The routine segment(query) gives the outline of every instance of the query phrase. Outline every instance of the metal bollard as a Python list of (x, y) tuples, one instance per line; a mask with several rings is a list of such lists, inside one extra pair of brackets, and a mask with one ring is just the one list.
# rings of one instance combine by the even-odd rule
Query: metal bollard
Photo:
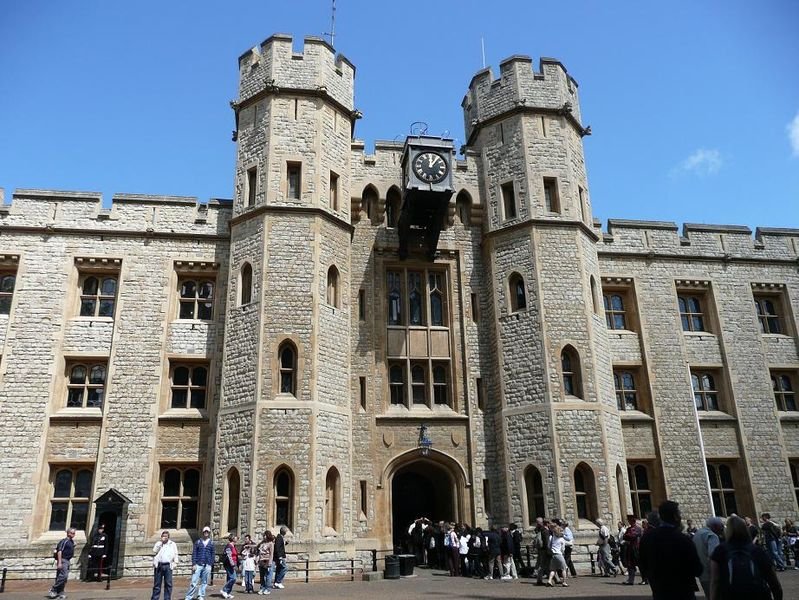
[(305, 583), (309, 583), (309, 559), (305, 559)]
[(355, 580), (354, 573), (354, 559), (350, 559), (350, 565), (351, 577), (351, 581), (353, 581)]
[(378, 570), (377, 567), (377, 552), (376, 548), (371, 550), (372, 558), (372, 571), (375, 572)]
[(106, 584), (105, 588), (106, 590), (110, 590), (111, 575), (111, 569), (109, 568), (107, 569), (106, 578)]
[(5, 590), (5, 586), (7, 574), (7, 568), (4, 567), (2, 570), (2, 578), (0, 581), (0, 593), (3, 593)]

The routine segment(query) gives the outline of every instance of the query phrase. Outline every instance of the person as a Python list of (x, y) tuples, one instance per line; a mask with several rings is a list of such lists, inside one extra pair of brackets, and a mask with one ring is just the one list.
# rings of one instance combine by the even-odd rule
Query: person
[(233, 598), (232, 589), (236, 582), (236, 568), (238, 564), (238, 552), (235, 543), (238, 537), (234, 534), (228, 535), (228, 544), (225, 546), (222, 563), (226, 573), (227, 580), (220, 592), (223, 598)]
[(699, 529), (695, 527), (692, 519), (686, 519), (686, 528), (685, 532), (688, 537), (692, 539)]
[(487, 541), (488, 555), (489, 560), (488, 564), (487, 573), (485, 579), (489, 580), (493, 579), (494, 570), (496, 566), (498, 572), (498, 576), (502, 577), (501, 546), (501, 541), (499, 533), (497, 531), (496, 526), (492, 525), (486, 537)]
[(783, 530), (787, 543), (789, 553), (793, 554), (794, 565), (793, 570), (799, 570), (799, 544), (797, 544), (797, 540), (799, 540), (799, 529), (791, 518), (785, 518), (784, 523)]
[(522, 533), (515, 523), (511, 523), (509, 527), (513, 541), (513, 561), (514, 561), (517, 573), (521, 570), (523, 566), (521, 552), (523, 537)]
[(701, 575), (699, 576), (700, 584), (706, 597), (710, 598), (710, 558), (718, 545), (720, 544), (720, 538), (723, 534), (724, 526), (722, 519), (718, 517), (712, 517), (707, 519), (705, 526), (696, 531), (692, 539), (703, 568)]
[(755, 543), (758, 538), (760, 531), (757, 525), (751, 517), (745, 517), (745, 522), (749, 531), (751, 539)]
[(247, 593), (253, 593), (254, 589), (253, 585), (255, 576), (256, 560), (254, 548), (251, 549), (246, 547), (244, 548), (243, 555), (242, 567), (245, 591)]
[(772, 521), (770, 513), (763, 513), (761, 516), (762, 523), (761, 528), (763, 535), (765, 546), (771, 556), (777, 571), (785, 571), (785, 563), (782, 551), (782, 533), (780, 527)]
[(58, 542), (54, 555), (56, 563), (56, 573), (55, 580), (53, 585), (48, 593), (48, 598), (57, 598), (60, 600), (66, 599), (65, 588), (68, 577), (70, 565), (70, 561), (74, 555), (74, 550), (75, 546), (74, 539), (76, 532), (75, 528), (70, 527), (66, 532), (66, 537)]
[(205, 526), (202, 531), (202, 538), (197, 540), (194, 544), (191, 557), (192, 576), (189, 588), (185, 596), (185, 600), (192, 600), (196, 591), (198, 600), (204, 600), (209, 577), (214, 562), (215, 552), (215, 548), (214, 543), (211, 538), (211, 530), (209, 526)]
[(633, 585), (635, 580), (635, 574), (638, 563), (638, 557), (640, 546), (640, 541), (643, 535), (643, 531), (637, 522), (635, 515), (627, 515), (628, 526), (624, 530), (621, 543), (622, 553), (622, 562), (627, 570), (628, 577), (624, 584), (629, 585)]
[(465, 577), (471, 577), (471, 566), (468, 555), (469, 553), (469, 546), (472, 535), (468, 527), (465, 526), (461, 528), (460, 534), (458, 537), (458, 546), (460, 569), (460, 574)]
[(553, 581), (556, 576), (560, 577), (559, 583), (564, 587), (569, 587), (565, 580), (565, 572), (567, 567), (564, 557), (564, 552), (566, 546), (562, 528), (555, 525), (552, 531), (550, 542), (551, 555), (549, 568), (550, 570), (546, 586), (553, 587)]
[(577, 577), (576, 569), (572, 560), (572, 554), (574, 542), (574, 536), (567, 520), (562, 522), (564, 540), (566, 544), (564, 555), (564, 559), (571, 577)]
[(681, 515), (678, 503), (666, 499), (658, 509), (660, 524), (657, 528), (643, 535), (639, 548), (639, 565), (642, 575), (650, 583), (653, 600), (694, 600), (697, 587), (694, 579), (702, 573), (702, 566), (693, 542), (680, 531)]
[(724, 535), (726, 540), (716, 548), (711, 556), (710, 565), (710, 597), (715, 600), (783, 600), (783, 591), (769, 557), (762, 548), (752, 543), (751, 534), (745, 521), (734, 515), (727, 519)]
[(504, 572), (502, 576), (502, 580), (518, 579), (518, 575), (513, 557), (514, 545), (514, 541), (508, 525), (501, 528), (501, 542), (500, 546), (502, 558), (502, 562), (504, 566)]
[(89, 550), (86, 577), (86, 581), (100, 581), (103, 576), (103, 572), (104, 562), (107, 557), (107, 552), (108, 538), (105, 530), (104, 523), (99, 523), (97, 530), (92, 539), (92, 543)]
[(177, 544), (170, 539), (170, 535), (167, 530), (162, 531), (160, 540), (156, 542), (153, 548), (154, 555), (153, 559), (154, 575), (154, 581), (151, 600), (159, 600), (163, 586), (163, 600), (171, 600), (172, 589), (173, 585), (173, 571), (179, 560)]
[(454, 523), (448, 524), (447, 535), (445, 542), (449, 552), (448, 561), (450, 576), (460, 576), (460, 565), (459, 544), (457, 532), (456, 533)]
[(534, 535), (534, 545), (537, 549), (536, 572), (536, 585), (541, 586), (545, 585), (543, 581), (544, 575), (549, 573), (549, 561), (551, 553), (550, 545), (551, 537), (551, 533), (547, 522), (541, 517), (537, 517)]
[(281, 526), (274, 542), (274, 548), (273, 561), (275, 561), (275, 573), (274, 587), (278, 589), (284, 589), (283, 580), (287, 572), (286, 559), (286, 552), (285, 547), (288, 541), (284, 538), (289, 529), (285, 526)]
[(262, 541), (258, 546), (257, 550), (260, 579), (260, 588), (258, 593), (261, 595), (270, 595), (273, 581), (275, 564), (273, 558), (275, 537), (272, 532), (267, 530), (263, 535)]
[(618, 573), (612, 561), (610, 542), (610, 531), (601, 518), (595, 521), (598, 528), (598, 537), (596, 543), (598, 550), (598, 559), (601, 565), (602, 575), (606, 577), (614, 576)]
[(470, 572), (471, 576), (480, 578), (484, 576), (485, 574), (483, 566), (481, 553), (484, 539), (482, 529), (478, 527), (473, 532), (469, 544), (468, 560), (470, 567)]

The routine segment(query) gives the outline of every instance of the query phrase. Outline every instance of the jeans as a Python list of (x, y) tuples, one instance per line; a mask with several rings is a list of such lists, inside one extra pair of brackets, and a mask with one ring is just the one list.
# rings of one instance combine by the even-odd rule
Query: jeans
[(275, 567), (276, 572), (274, 584), (282, 583), (288, 569), (286, 565), (286, 557), (277, 559), (277, 564)]
[(169, 563), (160, 563), (154, 570), (154, 582), (151, 600), (159, 600), (161, 593), (162, 583), (163, 581), (164, 595), (164, 600), (171, 600), (172, 586), (172, 570)]
[(577, 577), (575, 566), (572, 560), (573, 545), (566, 545), (564, 552), (564, 559), (567, 565), (567, 567), (572, 577)]
[(193, 597), (199, 585), (199, 589), (198, 598), (204, 599), (211, 569), (211, 565), (195, 565), (193, 572), (189, 589), (186, 594), (185, 600), (192, 600)]
[[(629, 584), (633, 584), (635, 580), (636, 569), (636, 565), (634, 564), (630, 564), (627, 566), (628, 572), (628, 578), (627, 580)], [(708, 599), (709, 597), (709, 593), (705, 595), (707, 595)]]
[(259, 564), (260, 580), (260, 591), (271, 590), (275, 571), (275, 562), (273, 561), (266, 565)]
[(785, 563), (784, 558), (782, 553), (781, 542), (774, 540), (770, 540), (767, 545), (770, 553), (777, 569), (785, 569)]
[(231, 593), (234, 586), (236, 582), (236, 576), (235, 567), (225, 564), (224, 567), (226, 573), (227, 579), (225, 584), (221, 590), (227, 593)]
[(70, 563), (68, 559), (62, 559), (60, 564), (58, 565), (56, 573), (55, 581), (51, 589), (52, 592), (56, 594), (63, 594), (68, 577)]
[(255, 571), (248, 571), (246, 570), (243, 572), (244, 576), (245, 591), (250, 592), (254, 591), (253, 585), (255, 577)]
[(504, 574), (508, 576), (512, 576), (514, 578), (518, 578), (518, 575), (516, 567), (515, 562), (512, 555), (507, 555), (503, 557), (504, 561)]

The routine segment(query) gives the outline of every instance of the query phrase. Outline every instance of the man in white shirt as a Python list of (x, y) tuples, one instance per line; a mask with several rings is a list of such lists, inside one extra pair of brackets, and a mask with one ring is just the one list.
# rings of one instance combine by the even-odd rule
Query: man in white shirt
[(154, 545), (153, 551), (155, 555), (153, 559), (154, 573), (154, 582), (151, 600), (159, 600), (161, 594), (162, 582), (164, 590), (164, 600), (171, 600), (172, 588), (172, 572), (178, 561), (178, 550), (177, 546), (173, 541), (169, 539), (169, 531), (163, 531), (161, 535), (161, 540)]

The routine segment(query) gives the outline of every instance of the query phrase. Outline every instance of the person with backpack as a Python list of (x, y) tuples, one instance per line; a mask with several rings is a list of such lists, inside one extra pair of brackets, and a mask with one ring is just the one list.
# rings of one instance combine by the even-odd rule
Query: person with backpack
[(782, 532), (780, 527), (772, 521), (770, 513), (763, 513), (761, 516), (762, 523), (761, 528), (763, 535), (765, 547), (771, 556), (777, 571), (785, 571), (785, 563), (782, 548)]
[(501, 557), (501, 541), (499, 533), (494, 525), (492, 525), (486, 537), (489, 556), (488, 569), (485, 579), (489, 580), (493, 579), (494, 570), (497, 569), (499, 578), (503, 573)]
[(753, 544), (745, 521), (738, 516), (730, 516), (725, 527), (725, 542), (719, 545), (711, 555), (710, 568), (710, 597), (715, 600), (783, 600), (783, 592), (770, 558), (762, 548)]
[(225, 546), (222, 563), (226, 573), (227, 579), (220, 593), (224, 599), (233, 598), (232, 590), (236, 582), (236, 570), (238, 563), (238, 551), (235, 544), (237, 537), (234, 533), (228, 536), (228, 544)]
[(75, 544), (73, 540), (76, 533), (76, 528), (69, 527), (66, 531), (66, 537), (59, 541), (54, 552), (53, 557), (56, 562), (56, 574), (55, 581), (48, 594), (48, 598), (57, 598), (63, 600), (67, 597), (64, 592), (69, 573), (70, 561), (74, 555)]
[(617, 576), (617, 569), (614, 565), (611, 553), (610, 530), (601, 519), (597, 519), (596, 524), (598, 528), (598, 537), (596, 543), (598, 550), (598, 559), (602, 567), (602, 574), (604, 577)]

